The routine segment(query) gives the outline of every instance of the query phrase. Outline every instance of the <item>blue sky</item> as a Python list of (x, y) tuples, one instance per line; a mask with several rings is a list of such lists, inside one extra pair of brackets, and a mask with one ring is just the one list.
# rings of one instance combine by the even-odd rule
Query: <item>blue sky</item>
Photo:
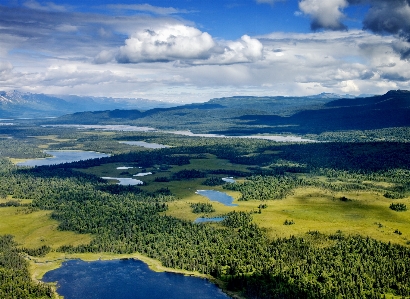
[(68, 0), (43, 1), (35, 0), (3, 0), (0, 4), (0, 90), (15, 90), (51, 94), (69, 94), (150, 99), (177, 102), (200, 102), (216, 97), (242, 95), (310, 95), (325, 92), (344, 94), (380, 94), (392, 89), (410, 89), (410, 0), (264, 0), (176, 1), (84, 0), (80, 1)]

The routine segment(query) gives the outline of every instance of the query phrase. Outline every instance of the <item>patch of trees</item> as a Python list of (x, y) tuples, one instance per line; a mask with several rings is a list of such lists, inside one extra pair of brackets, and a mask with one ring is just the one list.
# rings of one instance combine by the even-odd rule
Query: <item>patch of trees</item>
[(10, 200), (3, 203), (0, 203), (0, 207), (17, 207), (21, 206), (21, 203), (19, 201), (15, 200)]
[(212, 205), (213, 204), (207, 203), (191, 203), (190, 206), (192, 210), (192, 212), (197, 214), (200, 213), (211, 213), (215, 211), (215, 210)]
[(154, 182), (168, 182), (171, 180), (167, 177), (161, 176), (160, 177), (156, 177), (154, 180)]
[(283, 224), (286, 225), (291, 225), (295, 224), (294, 220), (289, 220), (287, 218)]
[(193, 169), (191, 170), (184, 169), (184, 170), (179, 171), (174, 173), (172, 176), (173, 180), (188, 180), (198, 178), (202, 178), (206, 177), (206, 173), (205, 172)]
[(402, 211), (407, 211), (407, 206), (405, 204), (401, 203), (391, 203), (389, 207), (391, 209), (395, 211), (401, 212)]
[(238, 199), (243, 201), (254, 200), (263, 200), (282, 199), (291, 193), (294, 188), (301, 186), (305, 186), (308, 184), (302, 179), (298, 178), (294, 176), (253, 176), (248, 178), (246, 182), (240, 183), (230, 184), (224, 185), (224, 189), (232, 190), (241, 192), (241, 197)]
[(31, 256), (38, 257), (43, 257), (51, 251), (51, 247), (50, 247), (46, 245), (43, 245), (37, 248), (26, 248), (24, 247), (17, 249), (21, 252), (23, 252)]
[(25, 298), (40, 299), (53, 298), (53, 292), (50, 286), (37, 282), (32, 281), (29, 271), (29, 266), (27, 261), (22, 256), (11, 235), (0, 236), (0, 298), (9, 299), (21, 299)]
[(245, 227), (249, 225), (252, 221), (252, 217), (250, 213), (248, 213), (240, 211), (241, 212), (232, 211), (225, 215), (224, 214), (224, 218), (221, 223), (225, 226), (227, 227), (234, 228)]
[(212, 176), (212, 177), (207, 178), (202, 184), (202, 185), (209, 186), (216, 186), (224, 184), (225, 182), (219, 177)]
[(406, 197), (404, 193), (400, 193), (391, 191), (386, 191), (388, 192), (385, 192), (383, 196), (390, 199), (401, 199), (405, 197)]

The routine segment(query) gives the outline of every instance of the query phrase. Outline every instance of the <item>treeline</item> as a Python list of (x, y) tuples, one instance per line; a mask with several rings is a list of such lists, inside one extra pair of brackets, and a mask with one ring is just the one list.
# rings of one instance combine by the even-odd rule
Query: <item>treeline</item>
[(35, 282), (31, 280), (28, 263), (21, 255), (21, 250), (17, 249), (16, 244), (11, 235), (0, 236), (0, 298), (7, 299), (28, 299), (26, 298), (38, 299), (53, 298), (53, 292), (51, 287), (39, 282)]

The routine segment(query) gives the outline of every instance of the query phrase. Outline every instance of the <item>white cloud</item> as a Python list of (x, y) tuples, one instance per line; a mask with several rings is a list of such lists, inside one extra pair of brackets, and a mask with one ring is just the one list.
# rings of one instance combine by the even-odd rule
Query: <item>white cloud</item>
[(103, 64), (107, 63), (111, 61), (115, 58), (116, 52), (115, 50), (102, 50), (94, 59), (94, 63), (99, 64)]
[(120, 48), (117, 58), (118, 62), (130, 63), (164, 61), (169, 61), (181, 59), (201, 59), (209, 57), (209, 51), (215, 46), (215, 42), (210, 35), (199, 30), (193, 27), (182, 25), (169, 25), (155, 30), (151, 30), (147, 29), (142, 31), (137, 32), (125, 41), (125, 45)]
[(193, 62), (194, 65), (207, 64), (217, 64), (221, 65), (228, 64), (244, 63), (255, 62), (263, 58), (263, 47), (262, 43), (258, 40), (252, 38), (247, 35), (243, 35), (240, 40), (236, 41), (227, 41), (225, 45), (221, 44), (220, 47), (223, 47), (223, 52), (217, 52), (211, 55), (210, 59), (202, 60), (197, 60)]
[(13, 68), (12, 64), (10, 62), (6, 61), (7, 62), (0, 61), (0, 73), (7, 72), (11, 71)]
[(38, 2), (34, 0), (29, 0), (25, 2), (24, 1), (23, 5), (28, 8), (36, 10), (48, 11), (52, 11), (63, 12), (67, 10), (66, 6), (58, 5), (52, 2), (48, 2), (43, 5)]
[(348, 6), (347, 0), (303, 0), (299, 2), (299, 7), (302, 12), (311, 17), (312, 21), (311, 26), (313, 30), (322, 29), (320, 28), (335, 30), (340, 30), (346, 28), (341, 21), (345, 16), (341, 11)]
[[(179, 24), (175, 25), (166, 25), (158, 29), (152, 30), (145, 29), (135, 33), (125, 41), (125, 45), (120, 48), (116, 58), (119, 63), (164, 62), (177, 61), (177, 65), (181, 66), (186, 65), (247, 63), (256, 61), (262, 58), (263, 45), (256, 39), (251, 38), (247, 35), (242, 36), (240, 40), (234, 41), (215, 41), (212, 36), (193, 27)], [(109, 61), (107, 52), (101, 52), (95, 60), (101, 63)]]

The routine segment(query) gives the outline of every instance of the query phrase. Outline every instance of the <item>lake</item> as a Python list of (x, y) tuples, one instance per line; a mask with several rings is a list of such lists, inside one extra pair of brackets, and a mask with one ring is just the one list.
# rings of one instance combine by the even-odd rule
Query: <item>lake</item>
[(231, 183), (235, 183), (236, 181), (232, 178), (234, 177), (225, 177), (227, 178), (223, 178), (221, 179), (225, 182)]
[(76, 161), (92, 159), (111, 156), (107, 154), (92, 151), (70, 150), (50, 150), (48, 151), (43, 151), (46, 153), (53, 156), (53, 157), (42, 159), (36, 159), (28, 160), (24, 162), (17, 163), (18, 166), (30, 166), (32, 167), (37, 166), (52, 165), (56, 164), (67, 163)]
[(126, 178), (108, 177), (101, 177), (102, 179), (109, 180), (115, 180), (120, 181), (116, 184), (121, 185), (142, 185), (144, 184), (143, 181), (131, 178)]
[(225, 217), (213, 217), (209, 218), (205, 217), (201, 217), (196, 219), (195, 219), (194, 223), (198, 223), (213, 222), (219, 222), (225, 219)]
[(161, 299), (165, 298), (170, 299), (226, 299), (230, 298), (225, 294), (215, 285), (205, 279), (173, 273), (163, 272), (155, 272), (149, 269), (147, 265), (141, 261), (132, 259), (126, 260), (116, 260), (87, 262), (80, 260), (71, 260), (63, 263), (60, 268), (48, 272), (42, 277), (44, 282), (57, 282), (57, 292), (66, 299), (123, 299), (140, 298)]
[(168, 148), (171, 146), (161, 144), (144, 142), (145, 141), (119, 141), (119, 143), (136, 146), (139, 146), (147, 148), (154, 149)]
[(138, 173), (132, 176), (137, 177), (141, 177), (149, 175), (152, 175), (152, 172), (147, 172), (143, 173)]
[(78, 129), (90, 129), (110, 131), (124, 131), (147, 132), (157, 132), (188, 136), (195, 137), (201, 137), (224, 138), (248, 138), (269, 140), (279, 142), (317, 142), (317, 141), (309, 139), (302, 138), (297, 136), (287, 135), (253, 135), (235, 136), (231, 136), (219, 134), (201, 134), (193, 133), (189, 130), (169, 131), (159, 130), (154, 128), (148, 127), (142, 127), (127, 125), (88, 125), (70, 124), (60, 125), (41, 125), (44, 127), (74, 127)]
[(233, 197), (223, 192), (212, 190), (197, 190), (196, 194), (198, 194), (204, 196), (208, 198), (212, 201), (216, 201), (221, 203), (227, 206), (237, 206), (239, 205), (235, 204), (232, 203), (234, 199)]

